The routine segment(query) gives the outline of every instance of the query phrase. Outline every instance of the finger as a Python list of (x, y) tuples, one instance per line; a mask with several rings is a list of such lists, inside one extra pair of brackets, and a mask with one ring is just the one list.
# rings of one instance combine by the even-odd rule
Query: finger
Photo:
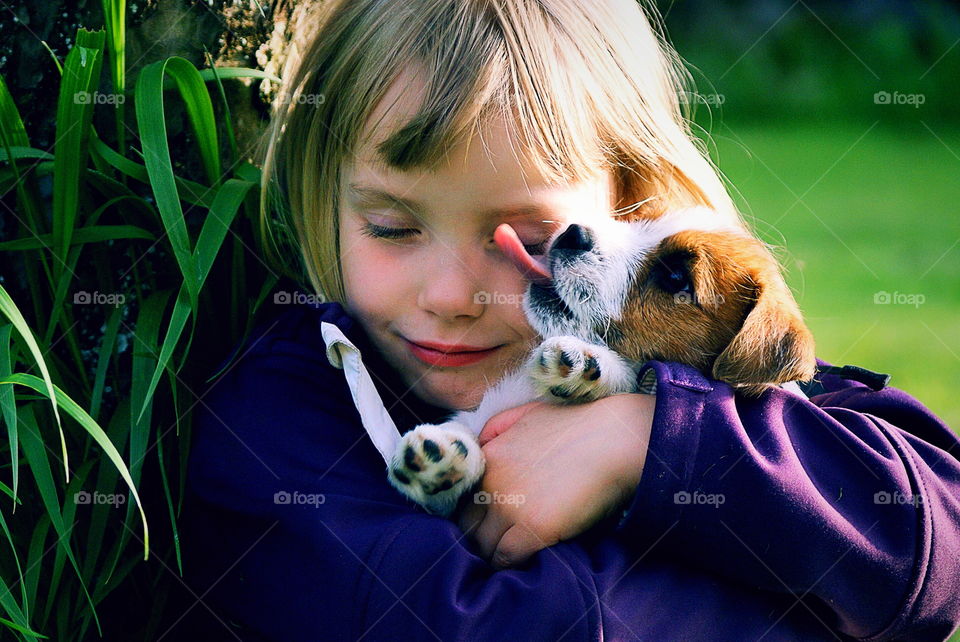
[(504, 532), (512, 525), (505, 517), (502, 512), (495, 507), (491, 508), (488, 507), (481, 522), (473, 533), (473, 537), (477, 544), (482, 558), (489, 561), (493, 553)]
[(520, 524), (515, 524), (506, 530), (495, 548), (490, 560), (492, 566), (497, 569), (502, 569), (518, 565), (525, 561), (536, 552), (548, 546), (548, 544), (539, 538), (528, 528)]
[(500, 412), (489, 419), (484, 426), (478, 438), (479, 444), (482, 446), (486, 443), (509, 429), (524, 415), (534, 407), (542, 402), (529, 402), (523, 405)]

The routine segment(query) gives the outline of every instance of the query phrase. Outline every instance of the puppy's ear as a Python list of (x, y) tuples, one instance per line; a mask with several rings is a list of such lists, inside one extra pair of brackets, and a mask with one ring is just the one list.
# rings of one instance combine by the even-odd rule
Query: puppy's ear
[(795, 380), (807, 381), (813, 378), (816, 366), (813, 337), (803, 321), (797, 304), (778, 272), (767, 271), (763, 276), (754, 278), (756, 299), (741, 328), (723, 352), (716, 358), (713, 368), (714, 378), (728, 382), (749, 395), (758, 395), (770, 384), (778, 384)]

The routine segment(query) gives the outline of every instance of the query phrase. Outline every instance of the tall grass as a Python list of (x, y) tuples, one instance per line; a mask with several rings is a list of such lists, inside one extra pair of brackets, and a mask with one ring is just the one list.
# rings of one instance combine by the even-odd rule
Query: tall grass
[[(103, 0), (107, 31), (81, 31), (62, 65), (53, 153), (32, 146), (15, 100), (0, 76), (0, 198), (4, 199), (7, 240), (0, 244), (0, 411), (8, 440), (0, 446), (0, 638), (78, 640), (105, 630), (97, 607), (137, 571), (149, 587), (161, 586), (166, 566), (181, 572), (178, 527), (190, 433), (189, 408), (198, 402), (196, 372), (210, 372), (210, 337), (233, 346), (250, 330), (257, 309), (278, 279), (255, 258), (259, 171), (239, 158), (230, 123), (230, 112), (220, 82), (227, 77), (264, 77), (258, 70), (203, 70), (175, 56), (143, 67), (128, 93), (124, 54), (124, 0)], [(173, 104), (185, 111), (202, 174), (188, 177), (176, 174), (167, 131), (167, 112)], [(103, 136), (95, 128), (94, 111), (113, 109), (115, 129)], [(101, 70), (106, 61), (112, 88), (101, 88)], [(133, 637), (149, 636), (151, 622)]]

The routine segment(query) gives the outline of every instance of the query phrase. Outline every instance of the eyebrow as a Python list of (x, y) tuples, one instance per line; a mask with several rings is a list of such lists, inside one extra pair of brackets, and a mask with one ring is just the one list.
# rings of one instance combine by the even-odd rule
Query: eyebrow
[[(397, 196), (385, 191), (355, 183), (350, 183), (349, 188), (361, 203), (368, 206), (383, 204), (397, 207), (413, 214), (419, 218), (426, 209), (422, 204), (415, 200)], [(542, 222), (557, 222), (550, 217), (555, 216), (555, 212), (546, 206), (535, 204), (525, 204), (521, 205), (487, 208), (482, 211), (481, 215), (503, 219), (513, 219), (537, 216), (541, 216), (550, 219)]]

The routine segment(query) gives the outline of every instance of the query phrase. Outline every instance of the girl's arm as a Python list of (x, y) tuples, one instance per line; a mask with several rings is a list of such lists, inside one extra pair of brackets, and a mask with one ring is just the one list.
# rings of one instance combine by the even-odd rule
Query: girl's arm
[(383, 462), (364, 431), (341, 374), (326, 363), (322, 353), (311, 359), (284, 354), (283, 341), (265, 355), (247, 356), (217, 383), (197, 408), (182, 539), (185, 577), (199, 602), (190, 612), (220, 628), (242, 623), (241, 639), (496, 639), (701, 638), (707, 630), (713, 639), (834, 639), (821, 622), (803, 610), (789, 609), (789, 596), (753, 590), (632, 551), (616, 538), (594, 532), (539, 552), (524, 570), (495, 571), (468, 547), (455, 523), (428, 515), (395, 492), (386, 480)]
[(960, 620), (960, 450), (958, 436), (912, 397), (894, 388), (875, 390), (861, 383), (831, 375), (821, 376), (827, 392), (806, 400), (779, 388), (756, 400), (734, 397), (730, 387), (679, 363), (650, 362), (656, 380), (657, 403), (645, 465), (637, 491), (618, 530), (639, 550), (653, 549), (750, 586), (791, 596), (798, 610), (815, 611), (845, 633), (861, 639), (945, 639)]

